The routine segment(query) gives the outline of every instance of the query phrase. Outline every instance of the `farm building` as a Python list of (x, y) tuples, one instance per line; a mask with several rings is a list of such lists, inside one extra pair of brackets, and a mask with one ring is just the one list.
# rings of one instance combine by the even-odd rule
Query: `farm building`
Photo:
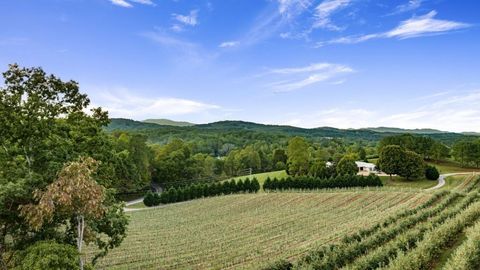
[(370, 173), (371, 172), (375, 172), (377, 171), (376, 166), (375, 164), (361, 161), (357, 161), (355, 162), (359, 170), (359, 172), (366, 172)]

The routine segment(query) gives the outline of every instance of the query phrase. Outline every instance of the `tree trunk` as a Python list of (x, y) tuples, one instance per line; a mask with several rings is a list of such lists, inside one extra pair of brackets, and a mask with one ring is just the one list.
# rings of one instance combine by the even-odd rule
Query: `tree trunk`
[(80, 265), (80, 269), (83, 270), (84, 268), (84, 259), (82, 255), (82, 247), (84, 230), (85, 226), (84, 225), (84, 219), (83, 215), (77, 215), (77, 231), (78, 235), (77, 240), (77, 245), (78, 251), (80, 255), (80, 262), (79, 260)]

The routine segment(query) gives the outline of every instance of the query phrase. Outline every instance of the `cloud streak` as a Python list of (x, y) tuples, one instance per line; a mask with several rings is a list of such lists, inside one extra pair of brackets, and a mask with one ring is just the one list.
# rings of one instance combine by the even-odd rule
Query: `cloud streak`
[(151, 117), (169, 117), (174, 116), (189, 115), (221, 109), (221, 106), (206, 103), (194, 100), (170, 97), (144, 97), (131, 94), (131, 91), (124, 88), (116, 89), (113, 91), (95, 91), (98, 92), (95, 106), (101, 106), (108, 110), (112, 118), (113, 117), (118, 117), (136, 119), (143, 119)]
[(350, 5), (351, 1), (349, 0), (325, 0), (315, 8), (315, 13), (314, 17), (315, 21), (313, 24), (313, 28), (322, 28), (330, 30), (334, 30), (337, 31), (343, 29), (333, 24), (331, 20), (331, 16), (333, 13)]
[(136, 3), (146, 5), (155, 6), (155, 4), (153, 1), (149, 0), (110, 0), (111, 3), (118, 6), (126, 8), (130, 8), (134, 6), (133, 5), (132, 3)]
[(317, 43), (317, 47), (321, 47), (325, 45), (334, 44), (352, 44), (364, 42), (372, 39), (387, 38), (405, 39), (426, 36), (444, 34), (452, 31), (466, 28), (472, 26), (469, 24), (460, 22), (436, 19), (437, 11), (431, 11), (425, 15), (416, 17), (403, 21), (396, 27), (386, 32), (355, 36), (348, 36)]
[(421, 5), (423, 1), (424, 0), (409, 0), (408, 2), (404, 4), (398, 5), (392, 13), (387, 15), (393, 15), (402, 13), (418, 9)]
[(315, 63), (310, 65), (302, 67), (272, 69), (265, 74), (267, 75), (275, 77), (277, 81), (269, 83), (269, 87), (276, 93), (295, 91), (318, 83), (331, 81), (331, 79), (338, 79), (338, 77), (343, 76), (354, 71), (351, 67), (344, 65), (328, 63)]
[(235, 47), (239, 45), (240, 43), (237, 41), (225, 41), (227, 42), (222, 42), (219, 46), (220, 48), (224, 48)]

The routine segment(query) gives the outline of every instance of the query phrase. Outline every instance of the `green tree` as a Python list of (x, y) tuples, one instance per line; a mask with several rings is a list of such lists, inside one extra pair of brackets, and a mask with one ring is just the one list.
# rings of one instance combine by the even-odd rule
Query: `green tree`
[(387, 174), (389, 174), (391, 180), (393, 174), (399, 174), (402, 168), (404, 162), (405, 156), (405, 152), (400, 146), (396, 145), (388, 145), (384, 146), (379, 154), (378, 165), (381, 170)]
[[(104, 133), (103, 128), (109, 122), (107, 113), (98, 108), (93, 109), (90, 114), (84, 113), (90, 102), (87, 96), (80, 93), (78, 85), (74, 80), (65, 82), (53, 75), (47, 75), (41, 68), (21, 68), (17, 65), (10, 65), (8, 70), (3, 75), (5, 80), (0, 90), (0, 158), (0, 226), (0, 267), (7, 268), (12, 267), (12, 259), (18, 250), (30, 245), (39, 240), (54, 238), (60, 242), (70, 243), (67, 235), (58, 232), (57, 228), (64, 228), (64, 221), (54, 219), (43, 227), (40, 231), (33, 230), (20, 215), (18, 209), (20, 205), (35, 203), (34, 190), (43, 190), (55, 180), (57, 173), (65, 164), (82, 156), (90, 156), (101, 162), (95, 175), (98, 183), (108, 188), (114, 187), (115, 178), (115, 153), (110, 138)], [(106, 222), (98, 220), (99, 230), (110, 231), (110, 235), (115, 235)], [(110, 198), (108, 212), (116, 207), (114, 199)]]
[(398, 173), (398, 175), (399, 175), (407, 179), (413, 179), (420, 178), (424, 176), (425, 170), (425, 165), (422, 156), (412, 151), (406, 150), (404, 154), (404, 156), (402, 164)]
[[(44, 224), (48, 224), (53, 220), (63, 220), (67, 227), (67, 231), (76, 236), (76, 244), (79, 254), (82, 254), (82, 250), (84, 242), (94, 242), (101, 237), (105, 237), (101, 231), (96, 231), (96, 226), (89, 226), (89, 224), (106, 216), (108, 206), (105, 202), (106, 199), (105, 188), (97, 183), (92, 176), (96, 171), (99, 163), (91, 158), (84, 158), (77, 162), (72, 162), (68, 164), (59, 172), (58, 179), (54, 182), (47, 186), (45, 191), (38, 190), (35, 194), (38, 204), (29, 204), (21, 206), (21, 214), (35, 231), (39, 231)], [(80, 256), (80, 269), (84, 268), (84, 257)], [(114, 248), (117, 245), (113, 245), (108, 248)], [(126, 227), (126, 221), (122, 224)], [(125, 228), (120, 228), (123, 232)]]
[(358, 168), (353, 157), (349, 155), (345, 155), (338, 163), (336, 167), (337, 173), (340, 175), (353, 175), (357, 174), (358, 170)]
[(359, 147), (358, 152), (359, 159), (363, 161), (367, 162), (367, 155), (366, 151), (364, 147)]
[(287, 158), (288, 158), (286, 154), (284, 149), (275, 149), (273, 153), (272, 160), (273, 164), (277, 164), (279, 162), (283, 162), (283, 164), (286, 164), (287, 162)]
[(79, 254), (77, 250), (73, 246), (64, 244), (57, 243), (53, 241), (39, 241), (22, 252), (17, 255), (17, 260), (18, 260), (16, 269), (21, 270), (35, 270), (58, 269), (63, 269), (76, 270), (81, 268), (78, 266)]
[(190, 147), (183, 141), (179, 139), (173, 139), (171, 142), (163, 146), (156, 146), (153, 151), (155, 151), (153, 180), (158, 183), (168, 183), (172, 182), (192, 179), (194, 177), (193, 162)]
[(434, 146), (432, 148), (430, 156), (437, 162), (438, 162), (443, 159), (448, 157), (450, 153), (450, 148), (440, 142), (435, 142)]
[(294, 137), (288, 141), (287, 154), (288, 158), (287, 163), (288, 173), (295, 176), (304, 175), (308, 173), (309, 165), (309, 159), (310, 159), (308, 150), (309, 146), (307, 142), (304, 138), (300, 137)]

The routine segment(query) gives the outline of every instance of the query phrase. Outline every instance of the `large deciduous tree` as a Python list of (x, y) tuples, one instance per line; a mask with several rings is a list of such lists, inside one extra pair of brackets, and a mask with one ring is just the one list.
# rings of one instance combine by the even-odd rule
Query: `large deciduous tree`
[[(114, 164), (115, 159), (110, 140), (103, 131), (103, 127), (108, 123), (108, 114), (99, 108), (92, 109), (90, 115), (85, 112), (90, 102), (87, 96), (79, 92), (78, 84), (74, 81), (64, 81), (53, 75), (48, 75), (40, 68), (22, 68), (14, 64), (3, 74), (4, 83), (0, 90), (0, 256), (0, 268), (6, 269), (12, 267), (12, 259), (18, 251), (24, 249), (38, 240), (54, 240), (61, 243), (76, 244), (73, 240), (61, 230), (67, 225), (64, 220), (54, 219), (44, 224), (39, 231), (33, 229), (19, 212), (19, 206), (35, 203), (34, 191), (43, 190), (55, 180), (57, 173), (65, 164), (82, 156), (90, 156), (102, 162), (95, 175), (100, 184), (108, 188), (113, 187), (115, 177)], [(119, 207), (111, 197), (112, 190), (107, 190), (108, 204), (105, 219), (96, 220), (95, 226), (117, 242), (121, 240), (126, 228), (112, 230), (108, 217), (113, 223), (115, 218), (125, 216), (122, 212), (117, 211)]]
[(307, 174), (309, 169), (310, 156), (309, 155), (309, 146), (307, 142), (304, 138), (300, 137), (295, 137), (290, 139), (288, 143), (287, 150), (287, 154), (288, 158), (287, 161), (287, 165), (288, 173), (295, 176)]
[[(34, 230), (39, 231), (45, 223), (49, 223), (55, 218), (58, 220), (64, 219), (67, 221), (73, 220), (75, 224), (65, 223), (76, 227), (76, 243), (78, 252), (81, 255), (84, 240), (93, 241), (95, 238), (95, 232), (88, 227), (88, 223), (94, 220), (102, 218), (105, 214), (106, 206), (104, 205), (105, 197), (105, 188), (97, 183), (92, 176), (97, 169), (98, 163), (91, 158), (84, 158), (77, 162), (72, 162), (68, 164), (59, 172), (58, 179), (54, 182), (47, 186), (45, 191), (37, 191), (35, 197), (39, 203), (21, 206), (21, 214), (26, 218), (30, 225)], [(80, 256), (80, 269), (84, 268), (84, 257)], [(85, 238), (85, 231), (87, 234)]]
[(383, 172), (390, 175), (390, 180), (393, 174), (397, 174), (400, 172), (404, 159), (405, 155), (404, 151), (400, 146), (396, 145), (388, 145), (381, 148), (382, 149), (379, 154), (378, 165)]
[(358, 168), (355, 162), (355, 160), (353, 156), (349, 155), (345, 155), (338, 163), (336, 167), (337, 173), (340, 175), (354, 175), (358, 172)]
[(425, 165), (422, 156), (412, 151), (406, 150), (404, 154), (403, 162), (402, 163), (400, 167), (400, 171), (397, 174), (407, 179), (413, 179), (420, 178), (424, 176), (425, 170)]

